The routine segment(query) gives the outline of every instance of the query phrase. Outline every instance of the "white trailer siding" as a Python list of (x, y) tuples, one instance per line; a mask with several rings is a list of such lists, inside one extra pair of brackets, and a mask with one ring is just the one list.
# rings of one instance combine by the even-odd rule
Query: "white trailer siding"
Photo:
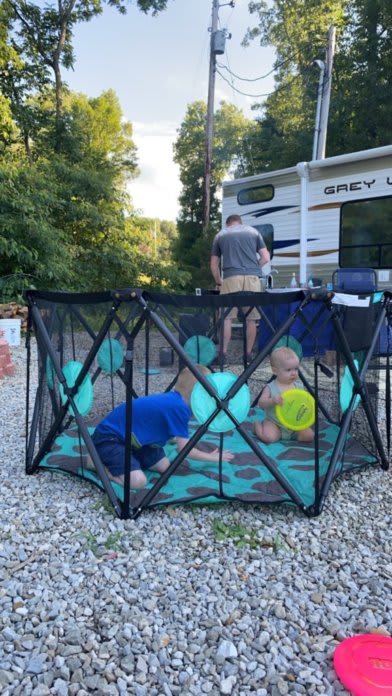
[[(315, 241), (308, 243), (308, 260), (310, 272), (315, 276), (330, 277), (333, 272), (339, 265), (339, 253), (341, 242), (341, 217), (342, 207), (345, 203), (379, 198), (392, 195), (392, 153), (384, 156), (352, 162), (344, 162), (326, 167), (315, 167), (310, 169), (310, 184), (308, 188), (308, 210), (309, 216), (308, 229)], [(389, 286), (389, 279), (385, 284)], [(353, 260), (351, 265), (356, 265)], [(380, 286), (384, 285), (381, 280)]]
[[(288, 169), (253, 177), (249, 177), (232, 182), (225, 182), (223, 188), (223, 201), (222, 208), (224, 221), (230, 214), (241, 214), (244, 223), (257, 227), (265, 225), (272, 225), (274, 232), (274, 247), (272, 251), (272, 265), (279, 270), (279, 286), (282, 278), (287, 276), (282, 268), (287, 267), (287, 273), (292, 273), (293, 265), (297, 268), (299, 261), (300, 211), (300, 179), (295, 167)], [(246, 205), (238, 205), (237, 196), (240, 191), (253, 188), (265, 184), (273, 187), (274, 193), (272, 200)], [(279, 229), (279, 236), (275, 233)]]
[[(301, 186), (306, 186), (306, 212), (304, 217), (306, 229), (306, 274), (329, 282), (333, 271), (339, 266), (339, 254), (341, 242), (341, 213), (344, 203), (368, 200), (392, 196), (392, 146), (375, 149), (303, 164), (294, 167), (223, 183), (223, 219), (234, 213), (242, 215), (244, 222), (256, 226), (269, 224), (273, 226), (273, 244), (272, 265), (279, 270), (279, 275), (275, 280), (275, 285), (287, 285), (294, 270), (299, 274), (301, 247)], [(237, 195), (240, 191), (271, 185), (275, 192), (271, 200), (244, 205), (238, 205)], [(380, 286), (392, 284), (389, 271), (379, 274)], [(301, 178), (300, 173), (305, 171), (307, 178), (305, 185)]]

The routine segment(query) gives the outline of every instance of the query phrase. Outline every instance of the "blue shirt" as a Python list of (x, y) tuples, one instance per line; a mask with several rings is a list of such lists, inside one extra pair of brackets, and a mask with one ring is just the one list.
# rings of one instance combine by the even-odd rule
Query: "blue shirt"
[[(132, 436), (140, 446), (147, 445), (155, 445), (164, 446), (168, 440), (174, 437), (189, 438), (188, 424), (191, 416), (191, 412), (189, 407), (177, 390), (162, 394), (155, 394), (137, 398), (132, 400)], [(114, 434), (120, 441), (125, 442), (125, 430), (126, 406), (125, 401), (107, 415), (99, 424), (95, 430), (102, 434)]]

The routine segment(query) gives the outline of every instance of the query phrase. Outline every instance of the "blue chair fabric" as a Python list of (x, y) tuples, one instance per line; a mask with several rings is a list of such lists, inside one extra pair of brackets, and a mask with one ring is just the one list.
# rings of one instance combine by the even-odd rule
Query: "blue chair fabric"
[(333, 289), (335, 292), (354, 293), (359, 294), (364, 293), (375, 292), (377, 289), (377, 276), (375, 270), (371, 268), (339, 268), (334, 271), (332, 278)]

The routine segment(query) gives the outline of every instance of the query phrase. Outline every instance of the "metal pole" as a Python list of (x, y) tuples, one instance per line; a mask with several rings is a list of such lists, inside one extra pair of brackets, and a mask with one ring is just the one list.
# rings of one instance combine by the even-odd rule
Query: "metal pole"
[(326, 150), (326, 141), (328, 122), (330, 99), (332, 77), (333, 61), (335, 46), (335, 41), (336, 31), (334, 26), (330, 26), (328, 34), (328, 43), (326, 55), (326, 72), (324, 84), (323, 95), (321, 104), (320, 125), (320, 129), (317, 152), (317, 159), (324, 159)]
[(306, 285), (307, 277), (307, 262), (308, 258), (307, 253), (307, 240), (308, 214), (308, 191), (309, 171), (306, 163), (299, 163), (296, 168), (298, 174), (300, 178), (300, 249), (300, 256), (299, 260), (300, 264), (299, 275), (299, 279), (300, 285)]
[(314, 134), (313, 147), (312, 160), (315, 160), (317, 157), (318, 145), (320, 133), (320, 121), (321, 107), (323, 91), (324, 84), (325, 64), (322, 60), (315, 60), (314, 64), (318, 66), (320, 70), (319, 82), (318, 91), (316, 112), (315, 123), (315, 129)]
[(216, 55), (214, 51), (214, 44), (215, 34), (217, 30), (218, 22), (218, 13), (219, 7), (218, 0), (213, 0), (212, 5), (211, 37), (210, 44), (209, 78), (207, 107), (206, 128), (205, 163), (204, 178), (203, 207), (203, 230), (207, 229), (209, 223), (210, 213), (210, 198), (213, 137), (214, 98), (216, 66)]

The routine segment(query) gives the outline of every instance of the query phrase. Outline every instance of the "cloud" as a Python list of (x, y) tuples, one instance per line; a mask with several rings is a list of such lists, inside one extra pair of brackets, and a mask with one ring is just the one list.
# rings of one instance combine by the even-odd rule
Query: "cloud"
[(176, 132), (177, 124), (169, 121), (163, 122), (145, 122), (133, 121), (133, 130), (135, 137), (139, 135), (144, 136), (152, 136), (156, 135), (161, 136), (175, 136)]
[(173, 161), (173, 143), (176, 137), (176, 126), (171, 123), (145, 123), (135, 122), (133, 126), (133, 137), (138, 150), (138, 160), (140, 172), (140, 176), (129, 184), (129, 190), (135, 207), (140, 210), (143, 216), (152, 217), (174, 221), (178, 215), (178, 198), (180, 191), (179, 168)]

